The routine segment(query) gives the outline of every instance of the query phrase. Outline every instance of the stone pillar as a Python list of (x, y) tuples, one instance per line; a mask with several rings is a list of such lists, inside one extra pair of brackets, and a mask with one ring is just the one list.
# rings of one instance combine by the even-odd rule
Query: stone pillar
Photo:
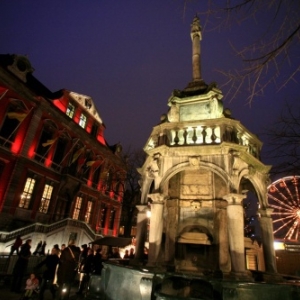
[(175, 254), (176, 242), (175, 244), (177, 231), (178, 223), (178, 217), (179, 203), (178, 205), (179, 200), (177, 199), (170, 199), (172, 200), (167, 200), (166, 203), (165, 209), (167, 209), (166, 228), (165, 227), (166, 232), (165, 243), (165, 261), (170, 265), (174, 265)]
[(143, 260), (144, 251), (144, 247), (146, 239), (147, 231), (147, 221), (148, 223), (147, 214), (147, 205), (137, 205), (138, 212), (137, 217), (137, 225), (136, 240), (135, 257), (133, 263), (137, 263)]
[(260, 216), (259, 221), (260, 224), (262, 241), (263, 249), (265, 264), (266, 272), (271, 273), (277, 273), (276, 258), (274, 247), (274, 243), (273, 228), (271, 214), (273, 210), (274, 209), (268, 208), (266, 209), (259, 209), (258, 212)]
[(192, 49), (192, 57), (193, 77), (193, 81), (198, 81), (202, 79), (201, 74), (201, 63), (200, 42), (202, 38), (200, 22), (198, 17), (194, 17), (192, 25), (191, 23), (191, 29)]
[(245, 258), (244, 235), (244, 213), (242, 204), (242, 200), (247, 196), (240, 194), (231, 193), (223, 197), (228, 203), (227, 211), (228, 223), (228, 232), (229, 244), (231, 259), (232, 273), (236, 279), (240, 279), (251, 276), (246, 270), (245, 265)]
[(231, 265), (229, 249), (228, 233), (227, 218), (227, 212), (226, 210), (227, 206), (227, 202), (223, 200), (216, 200), (215, 202), (215, 206), (217, 210), (215, 217), (217, 232), (217, 239), (219, 255), (219, 259), (218, 266), (222, 273), (229, 273)]
[(149, 243), (148, 264), (150, 265), (154, 265), (157, 261), (158, 257), (161, 247), (162, 236), (163, 226), (163, 214), (164, 200), (164, 196), (158, 193), (154, 194), (149, 194), (148, 197), (152, 199), (151, 208), (150, 228), (149, 231)]

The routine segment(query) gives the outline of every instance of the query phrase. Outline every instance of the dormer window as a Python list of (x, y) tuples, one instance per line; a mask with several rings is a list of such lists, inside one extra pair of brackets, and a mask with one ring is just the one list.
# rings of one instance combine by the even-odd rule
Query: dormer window
[(66, 115), (70, 117), (72, 119), (74, 115), (75, 111), (75, 106), (71, 103), (69, 103), (66, 111)]
[(85, 128), (87, 123), (87, 117), (83, 114), (80, 115), (79, 126), (82, 126), (80, 127)]

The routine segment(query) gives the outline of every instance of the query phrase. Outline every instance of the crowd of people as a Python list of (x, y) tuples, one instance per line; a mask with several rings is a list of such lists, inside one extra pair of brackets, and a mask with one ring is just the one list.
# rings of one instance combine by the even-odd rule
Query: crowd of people
[[(101, 275), (102, 265), (103, 260), (112, 259), (120, 259), (121, 257), (118, 248), (110, 248), (102, 256), (102, 249), (98, 246), (92, 248), (85, 244), (81, 245), (81, 248), (75, 245), (75, 240), (70, 240), (67, 246), (63, 243), (60, 248), (57, 243), (39, 264), (35, 266), (34, 271), (27, 280), (22, 299), (29, 299), (35, 294), (39, 300), (44, 300), (44, 294), (47, 289), (51, 292), (53, 299), (68, 299), (71, 288), (77, 279), (79, 282), (77, 293), (78, 295), (83, 294), (87, 287), (91, 274)], [(46, 243), (40, 242), (33, 253), (31, 253), (31, 239), (26, 240), (23, 244), (20, 235), (13, 244), (10, 256), (15, 252), (18, 254), (18, 258), (14, 266), (13, 270), (11, 288), (11, 292), (21, 293), (23, 281), (27, 268), (30, 255), (41, 255), (38, 250)], [(130, 259), (134, 258), (134, 248), (125, 251), (124, 259)]]

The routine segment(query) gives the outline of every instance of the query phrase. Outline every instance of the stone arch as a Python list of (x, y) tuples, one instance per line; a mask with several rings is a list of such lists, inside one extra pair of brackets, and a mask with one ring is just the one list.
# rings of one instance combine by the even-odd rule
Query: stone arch
[(200, 166), (195, 168), (195, 167), (190, 165), (190, 162), (186, 162), (178, 164), (169, 169), (164, 175), (160, 182), (159, 191), (163, 194), (165, 191), (167, 182), (176, 174), (182, 171), (187, 170), (191, 170), (200, 169), (202, 168), (206, 170), (211, 171), (219, 176), (228, 186), (232, 186), (232, 181), (229, 175), (220, 167), (212, 163), (204, 162), (201, 161)]
[[(245, 179), (250, 182), (257, 196), (259, 202), (262, 207), (265, 207), (266, 205), (266, 196), (267, 190), (263, 191), (264, 186), (260, 183), (262, 179), (258, 178), (257, 174), (249, 175), (248, 169), (244, 169), (240, 174), (238, 181), (238, 191), (241, 192), (241, 187), (243, 179)], [(247, 185), (246, 188), (243, 188), (247, 190)], [(266, 184), (265, 187), (266, 189)]]

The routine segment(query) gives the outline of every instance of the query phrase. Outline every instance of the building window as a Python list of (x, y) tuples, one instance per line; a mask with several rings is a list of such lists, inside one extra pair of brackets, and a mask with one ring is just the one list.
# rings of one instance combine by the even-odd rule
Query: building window
[(119, 235), (122, 236), (123, 236), (125, 231), (124, 226), (120, 226), (119, 231)]
[(79, 126), (82, 126), (80, 127), (85, 128), (87, 123), (87, 117), (83, 114), (80, 115)]
[(62, 135), (58, 138), (57, 143), (55, 153), (53, 157), (53, 163), (52, 168), (54, 168), (57, 170), (59, 169), (60, 165), (63, 161), (64, 158), (66, 154), (67, 145), (68, 145), (70, 139), (69, 138), (67, 135)]
[(138, 227), (132, 226), (131, 229), (131, 236), (136, 236), (137, 228)]
[(73, 214), (72, 218), (76, 220), (80, 219), (79, 218), (80, 213), (82, 204), (82, 199), (83, 201), (82, 197), (78, 197), (76, 198), (75, 207), (73, 213)]
[(91, 135), (94, 137), (97, 137), (98, 132), (98, 128), (99, 128), (97, 124), (96, 123), (92, 125)]
[(94, 170), (94, 171), (92, 179), (93, 182), (93, 186), (97, 188), (97, 187), (99, 180), (101, 172), (101, 165), (97, 166)]
[(107, 212), (107, 208), (106, 206), (102, 206), (101, 209), (101, 220), (100, 225), (101, 223), (101, 228), (105, 228), (106, 218)]
[(39, 141), (34, 159), (42, 163), (44, 162), (46, 157), (49, 152), (49, 150), (55, 142), (55, 137), (54, 139), (55, 134), (58, 130), (56, 125), (53, 121), (49, 120), (45, 120), (43, 128), (40, 136)]
[(73, 104), (69, 103), (66, 111), (66, 115), (72, 119), (74, 115), (75, 111), (75, 106)]
[(34, 178), (30, 177), (28, 177), (25, 184), (23, 192), (21, 196), (21, 198), (19, 203), (19, 207), (27, 209), (29, 208), (29, 204), (30, 204), (34, 188), (36, 181)]
[(88, 201), (87, 204), (86, 214), (85, 217), (85, 222), (88, 223), (90, 222), (90, 220), (92, 212), (93, 203), (92, 201)]
[(114, 228), (114, 224), (116, 211), (114, 208), (111, 210), (109, 221), (109, 229), (113, 229)]
[(48, 184), (45, 184), (45, 185), (41, 201), (39, 209), (39, 212), (43, 213), (47, 213), (48, 211), (49, 206), (53, 190), (53, 186)]
[(112, 183), (113, 179), (112, 176), (112, 172), (113, 171), (109, 170), (106, 175), (106, 192), (108, 192), (112, 190)]

